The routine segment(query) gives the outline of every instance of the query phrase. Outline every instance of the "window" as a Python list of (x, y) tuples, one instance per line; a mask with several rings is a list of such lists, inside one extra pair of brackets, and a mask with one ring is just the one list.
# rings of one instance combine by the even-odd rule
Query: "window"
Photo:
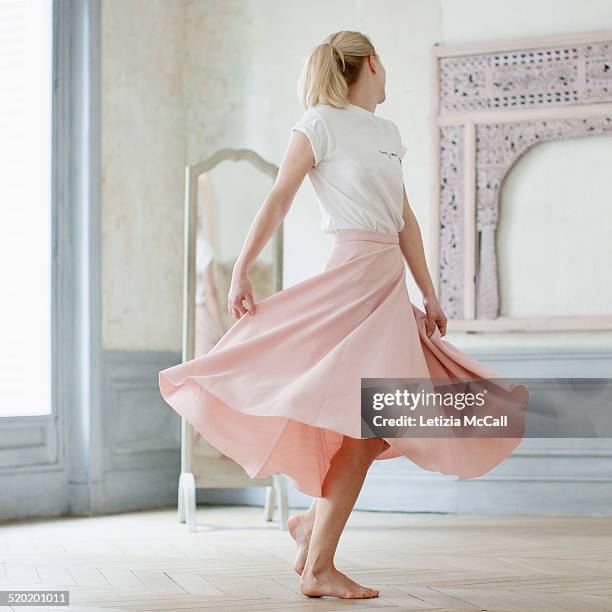
[(52, 0), (0, 0), (0, 195), (0, 416), (22, 416), (51, 414), (51, 128), (52, 106)]

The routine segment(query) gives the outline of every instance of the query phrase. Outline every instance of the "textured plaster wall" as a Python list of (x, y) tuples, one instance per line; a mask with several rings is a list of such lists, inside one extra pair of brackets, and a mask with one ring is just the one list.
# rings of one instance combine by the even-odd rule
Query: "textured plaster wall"
[[(183, 168), (224, 146), (253, 148), (267, 160), (279, 165), (288, 142), (291, 126), (302, 113), (295, 86), (304, 60), (310, 48), (335, 29), (357, 29), (369, 33), (387, 68), (387, 100), (376, 113), (397, 121), (408, 149), (404, 163), (406, 190), (421, 226), (426, 249), (429, 254), (432, 174), (430, 49), (433, 44), (478, 41), (612, 28), (612, 4), (599, 0), (578, 3), (567, 1), (486, 0), (314, 0), (310, 2), (270, 0), (103, 0), (102, 96), (103, 222), (103, 340), (105, 349), (179, 350), (181, 342), (181, 286), (182, 280)], [(320, 270), (332, 244), (319, 230), (319, 211), (307, 178), (285, 222), (285, 285), (290, 285)], [(608, 335), (598, 334), (553, 334), (457, 335), (458, 345), (471, 346), (588, 343), (610, 344)], [(529, 177), (526, 165), (515, 168), (502, 196), (504, 205), (527, 194), (521, 176)], [(562, 142), (529, 153), (534, 159), (555, 160), (567, 153)], [(506, 213), (503, 260), (516, 246), (508, 229), (523, 218)], [(549, 171), (550, 184), (542, 186), (563, 205), (563, 184), (554, 180), (554, 171)], [(586, 147), (580, 160), (609, 151), (605, 144)], [(420, 295), (411, 278), (408, 287), (414, 302), (420, 306)], [(504, 282), (521, 282), (514, 267)], [(566, 272), (571, 276), (580, 272), (578, 258)], [(518, 313), (525, 305), (509, 304)], [(597, 196), (600, 208), (606, 200)], [(244, 207), (253, 211), (253, 201)]]
[(102, 0), (102, 217), (103, 349), (135, 350), (176, 349), (180, 347), (180, 317), (182, 197), (182, 181), (186, 156), (183, 66), (185, 51), (184, 6), (182, 1), (152, 0)]
[[(411, 149), (406, 157), (406, 172), (415, 208), (421, 211), (426, 235), (430, 160), (427, 119), (429, 108), (428, 54), (439, 28), (439, 4), (426, 0), (372, 2), (300, 2), (244, 0), (183, 1), (103, 0), (103, 152), (103, 342), (106, 349), (179, 350), (181, 329), (182, 237), (182, 187), (184, 163), (193, 163), (224, 146), (253, 148), (268, 160), (279, 165), (290, 136), (290, 128), (303, 112), (295, 88), (305, 57), (312, 46), (336, 29), (360, 29), (370, 34), (388, 70), (388, 100), (376, 112), (397, 120)], [(307, 179), (286, 220), (285, 285), (290, 285), (320, 270), (331, 247), (330, 239), (319, 231), (319, 210)]]

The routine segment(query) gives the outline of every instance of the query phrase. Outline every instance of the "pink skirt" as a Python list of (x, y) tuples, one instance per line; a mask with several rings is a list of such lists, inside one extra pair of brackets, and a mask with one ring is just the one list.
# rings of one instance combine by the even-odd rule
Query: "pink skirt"
[[(298, 490), (319, 498), (330, 463), (345, 437), (361, 438), (361, 378), (432, 378), (449, 380), (471, 378), (500, 379), (504, 376), (465, 354), (441, 337), (437, 326), (431, 338), (426, 336), (425, 313), (411, 303), (406, 284), (406, 269), (397, 234), (360, 230), (341, 230), (333, 234), (334, 246), (321, 272), (256, 303), (256, 315), (243, 315), (205, 355), (158, 372), (162, 398), (213, 446), (240, 464), (251, 478), (265, 477), (278, 472), (288, 476)], [(427, 470), (469, 478), (485, 474), (510, 454), (521, 441), (522, 435), (515, 437), (384, 438), (388, 445), (376, 459), (404, 456)], [(526, 404), (526, 392), (518, 403)]]

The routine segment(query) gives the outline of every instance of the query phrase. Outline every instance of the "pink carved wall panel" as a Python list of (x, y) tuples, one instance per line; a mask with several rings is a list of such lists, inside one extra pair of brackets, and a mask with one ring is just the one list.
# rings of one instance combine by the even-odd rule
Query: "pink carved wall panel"
[[(448, 57), (439, 57), (439, 101), (440, 115), (481, 111), (503, 111), (535, 108), (551, 108), (566, 105), (589, 105), (612, 101), (612, 40), (603, 42)], [(521, 155), (534, 145), (545, 141), (585, 137), (612, 133), (612, 115), (559, 119), (476, 123), (476, 225), (478, 240), (478, 251), (476, 277), (476, 317), (482, 319), (498, 318), (500, 309), (495, 233), (498, 221), (501, 185), (505, 176)], [(464, 319), (464, 197), (465, 165), (463, 140), (464, 128), (460, 125), (445, 125), (439, 131), (440, 171), (440, 299), (449, 318)]]

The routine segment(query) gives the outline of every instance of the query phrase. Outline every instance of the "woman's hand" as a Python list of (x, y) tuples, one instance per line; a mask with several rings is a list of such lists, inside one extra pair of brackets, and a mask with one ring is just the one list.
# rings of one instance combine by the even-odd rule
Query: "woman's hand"
[[(248, 311), (250, 315), (255, 315), (255, 307), (252, 288), (246, 272), (239, 268), (235, 267), (233, 271), (231, 284), (228, 296), (228, 311), (231, 316), (237, 320)], [(247, 304), (246, 309), (243, 304), (243, 300)]]
[(432, 336), (437, 325), (440, 331), (440, 335), (442, 336), (446, 335), (447, 319), (434, 293), (428, 296), (424, 296), (423, 301), (427, 317), (426, 320), (426, 332), (428, 337)]

